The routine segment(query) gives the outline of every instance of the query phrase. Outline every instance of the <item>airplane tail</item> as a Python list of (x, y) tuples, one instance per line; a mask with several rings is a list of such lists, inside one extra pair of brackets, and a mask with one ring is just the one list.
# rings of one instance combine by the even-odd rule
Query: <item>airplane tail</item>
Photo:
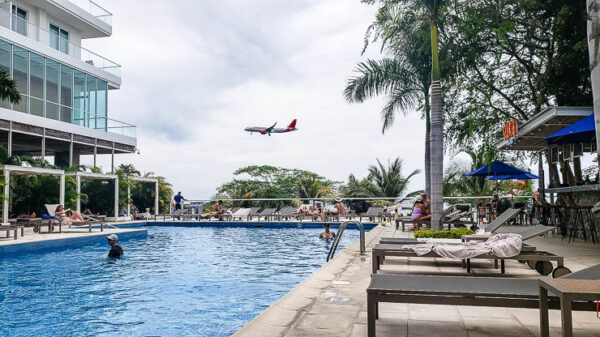
[(288, 129), (294, 129), (296, 125), (296, 121), (298, 120), (295, 119), (289, 124)]

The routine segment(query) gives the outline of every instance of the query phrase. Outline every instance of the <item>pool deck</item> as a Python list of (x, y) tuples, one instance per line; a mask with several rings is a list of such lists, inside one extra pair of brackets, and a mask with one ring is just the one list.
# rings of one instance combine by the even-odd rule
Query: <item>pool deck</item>
[[(377, 226), (366, 235), (367, 255), (360, 256), (357, 242), (342, 252), (237, 332), (234, 336), (312, 336), (366, 336), (366, 289), (370, 283), (371, 267), (370, 249), (383, 237), (411, 237), (413, 233), (397, 231), (391, 226)], [(377, 322), (377, 337), (428, 336), (468, 337), (483, 336), (539, 336), (539, 313), (537, 309), (525, 309), (435, 305), (382, 303), (380, 307), (380, 318)], [(582, 242), (568, 243), (558, 235), (532, 239), (527, 242), (541, 250), (546, 250), (565, 257), (565, 266), (574, 271), (600, 263), (600, 246)], [(447, 259), (430, 260), (395, 257), (388, 257), (381, 271), (388, 274), (414, 273), (439, 275), (465, 275), (460, 262)], [(600, 336), (600, 321), (594, 312), (573, 312), (574, 336)], [(525, 265), (509, 259), (506, 263), (507, 277), (539, 278), (539, 274)], [(474, 274), (485, 276), (501, 276), (489, 261), (472, 262)], [(551, 336), (561, 336), (560, 312), (554, 309), (550, 313)], [(518, 232), (523, 229), (516, 226), (505, 226), (501, 230)]]

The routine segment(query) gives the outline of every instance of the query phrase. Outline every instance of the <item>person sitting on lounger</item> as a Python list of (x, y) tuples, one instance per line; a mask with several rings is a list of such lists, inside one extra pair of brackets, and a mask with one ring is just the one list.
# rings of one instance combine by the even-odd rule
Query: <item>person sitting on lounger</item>
[[(412, 210), (411, 220), (414, 221), (430, 220), (431, 219), (431, 215), (426, 214), (425, 208), (426, 208), (425, 204), (423, 200), (422, 196), (417, 196), (415, 202), (413, 206), (413, 212)], [(421, 226), (417, 223), (414, 223), (412, 230), (415, 231), (419, 230), (419, 226)]]
[(335, 208), (331, 213), (331, 214), (338, 215), (345, 215), (346, 213), (346, 212), (342, 199), (338, 198), (335, 199), (336, 205), (335, 203)]
[(136, 220), (138, 217), (139, 210), (138, 209), (135, 205), (132, 205), (130, 209), (131, 213), (133, 217), (133, 220)]
[(213, 212), (215, 212), (215, 214), (220, 215), (225, 214), (227, 211), (222, 207), (223, 203), (223, 201), (222, 200), (218, 200), (218, 201), (213, 207)]
[(424, 215), (430, 215), (431, 213), (431, 200), (427, 198), (427, 197), (426, 193), (423, 193), (419, 196), (421, 196), (423, 203), (425, 207), (424, 208), (425, 212)]
[(63, 205), (58, 205), (55, 211), (55, 217), (58, 218), (61, 222), (69, 224), (72, 223), (76, 223), (85, 222), (80, 212), (76, 211), (73, 211), (69, 209), (64, 209)]
[(330, 226), (329, 224), (325, 224), (324, 227), (324, 232), (321, 233), (319, 237), (321, 239), (330, 239), (335, 238), (335, 233), (331, 231), (330, 230)]
[(323, 208), (321, 203), (317, 203), (315, 208), (312, 214), (313, 216), (320, 217), (321, 220), (324, 221), (326, 220), (326, 215)]
[(112, 247), (108, 254), (108, 258), (120, 258), (123, 254), (123, 250), (118, 244), (118, 236), (115, 234), (110, 234), (108, 237), (107, 235), (108, 245)]
[(312, 206), (307, 204), (303, 204), (297, 209), (296, 213), (301, 214), (307, 215), (312, 214)]
[(85, 215), (94, 216), (98, 216), (101, 214), (97, 213), (93, 213), (89, 208), (86, 208), (83, 212), (82, 214)]

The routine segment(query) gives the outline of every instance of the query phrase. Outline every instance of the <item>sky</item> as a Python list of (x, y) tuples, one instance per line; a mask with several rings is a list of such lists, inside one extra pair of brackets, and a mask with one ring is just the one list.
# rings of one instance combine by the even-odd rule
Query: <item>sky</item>
[[(380, 58), (379, 48), (374, 46), (361, 56), (365, 31), (374, 18), (374, 7), (363, 4), (358, 0), (223, 0), (217, 1), (145, 0), (142, 7), (138, 1), (96, 0), (113, 15), (113, 37), (84, 40), (84, 46), (122, 65), (122, 87), (109, 92), (108, 117), (137, 125), (137, 140), (140, 154), (117, 155), (117, 163), (131, 163), (144, 172), (152, 171), (167, 178), (187, 199), (206, 199), (214, 195), (217, 186), (232, 179), (234, 170), (247, 165), (268, 165), (309, 170), (336, 181), (346, 181), (349, 173), (361, 178), (367, 175), (367, 167), (379, 158), (383, 163), (398, 157), (404, 160), (404, 174), (423, 168), (425, 123), (417, 112), (397, 117), (395, 125), (382, 136), (380, 113), (384, 100), (377, 98), (361, 104), (348, 104), (343, 97), (343, 90), (357, 63), (369, 57)], [(265, 136), (243, 132), (245, 126), (286, 126), (297, 118), (297, 132)], [(409, 190), (423, 189), (425, 177), (422, 172), (412, 180)], [(110, 170), (110, 156), (102, 156), (98, 162), (105, 170)]]

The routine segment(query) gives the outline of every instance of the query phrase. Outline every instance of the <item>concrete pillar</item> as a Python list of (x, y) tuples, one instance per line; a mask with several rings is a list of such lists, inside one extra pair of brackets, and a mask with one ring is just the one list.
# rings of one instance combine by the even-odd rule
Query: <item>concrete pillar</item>
[(116, 178), (115, 179), (114, 200), (114, 216), (116, 219), (119, 215), (119, 181), (118, 177)]
[(131, 201), (130, 190), (130, 186), (128, 182), (127, 187), (127, 216), (131, 215)]
[(97, 138), (95, 141), (94, 149), (93, 160), (93, 164), (94, 168), (97, 167)]
[(78, 174), (76, 177), (76, 190), (77, 194), (76, 209), (79, 212), (81, 212), (81, 196), (80, 198), (81, 190), (81, 178)]
[(59, 204), (63, 205), (64, 207), (65, 197), (65, 176), (66, 175), (62, 174), (60, 176), (60, 185), (59, 200)]
[(45, 130), (44, 128), (41, 143), (41, 157), (44, 161), (45, 160), (46, 150), (46, 141)]
[(9, 200), (10, 194), (9, 196), (10, 190), (10, 171), (6, 170), (4, 170), (4, 181), (5, 185), (4, 188), (3, 209), (3, 223), (6, 224), (8, 223), (9, 214)]
[(159, 185), (158, 181), (156, 181), (155, 186), (155, 215), (158, 215), (159, 213)]
[(114, 142), (111, 150), (111, 174), (113, 174), (115, 173), (114, 164), (115, 164), (114, 157), (115, 153), (114, 144)]
[(69, 168), (73, 166), (73, 147), (73, 136), (71, 133), (71, 140), (69, 146)]
[(11, 122), (11, 126), (8, 133), (8, 146), (7, 151), (9, 156), (12, 156), (13, 152), (12, 153), (13, 137), (12, 124)]
[[(591, 71), (591, 80), (593, 96), (594, 115), (596, 130), (596, 135), (597, 149), (600, 149), (600, 42), (600, 0), (587, 0), (588, 21), (587, 23), (589, 62)], [(600, 165), (600, 160), (598, 164)]]

